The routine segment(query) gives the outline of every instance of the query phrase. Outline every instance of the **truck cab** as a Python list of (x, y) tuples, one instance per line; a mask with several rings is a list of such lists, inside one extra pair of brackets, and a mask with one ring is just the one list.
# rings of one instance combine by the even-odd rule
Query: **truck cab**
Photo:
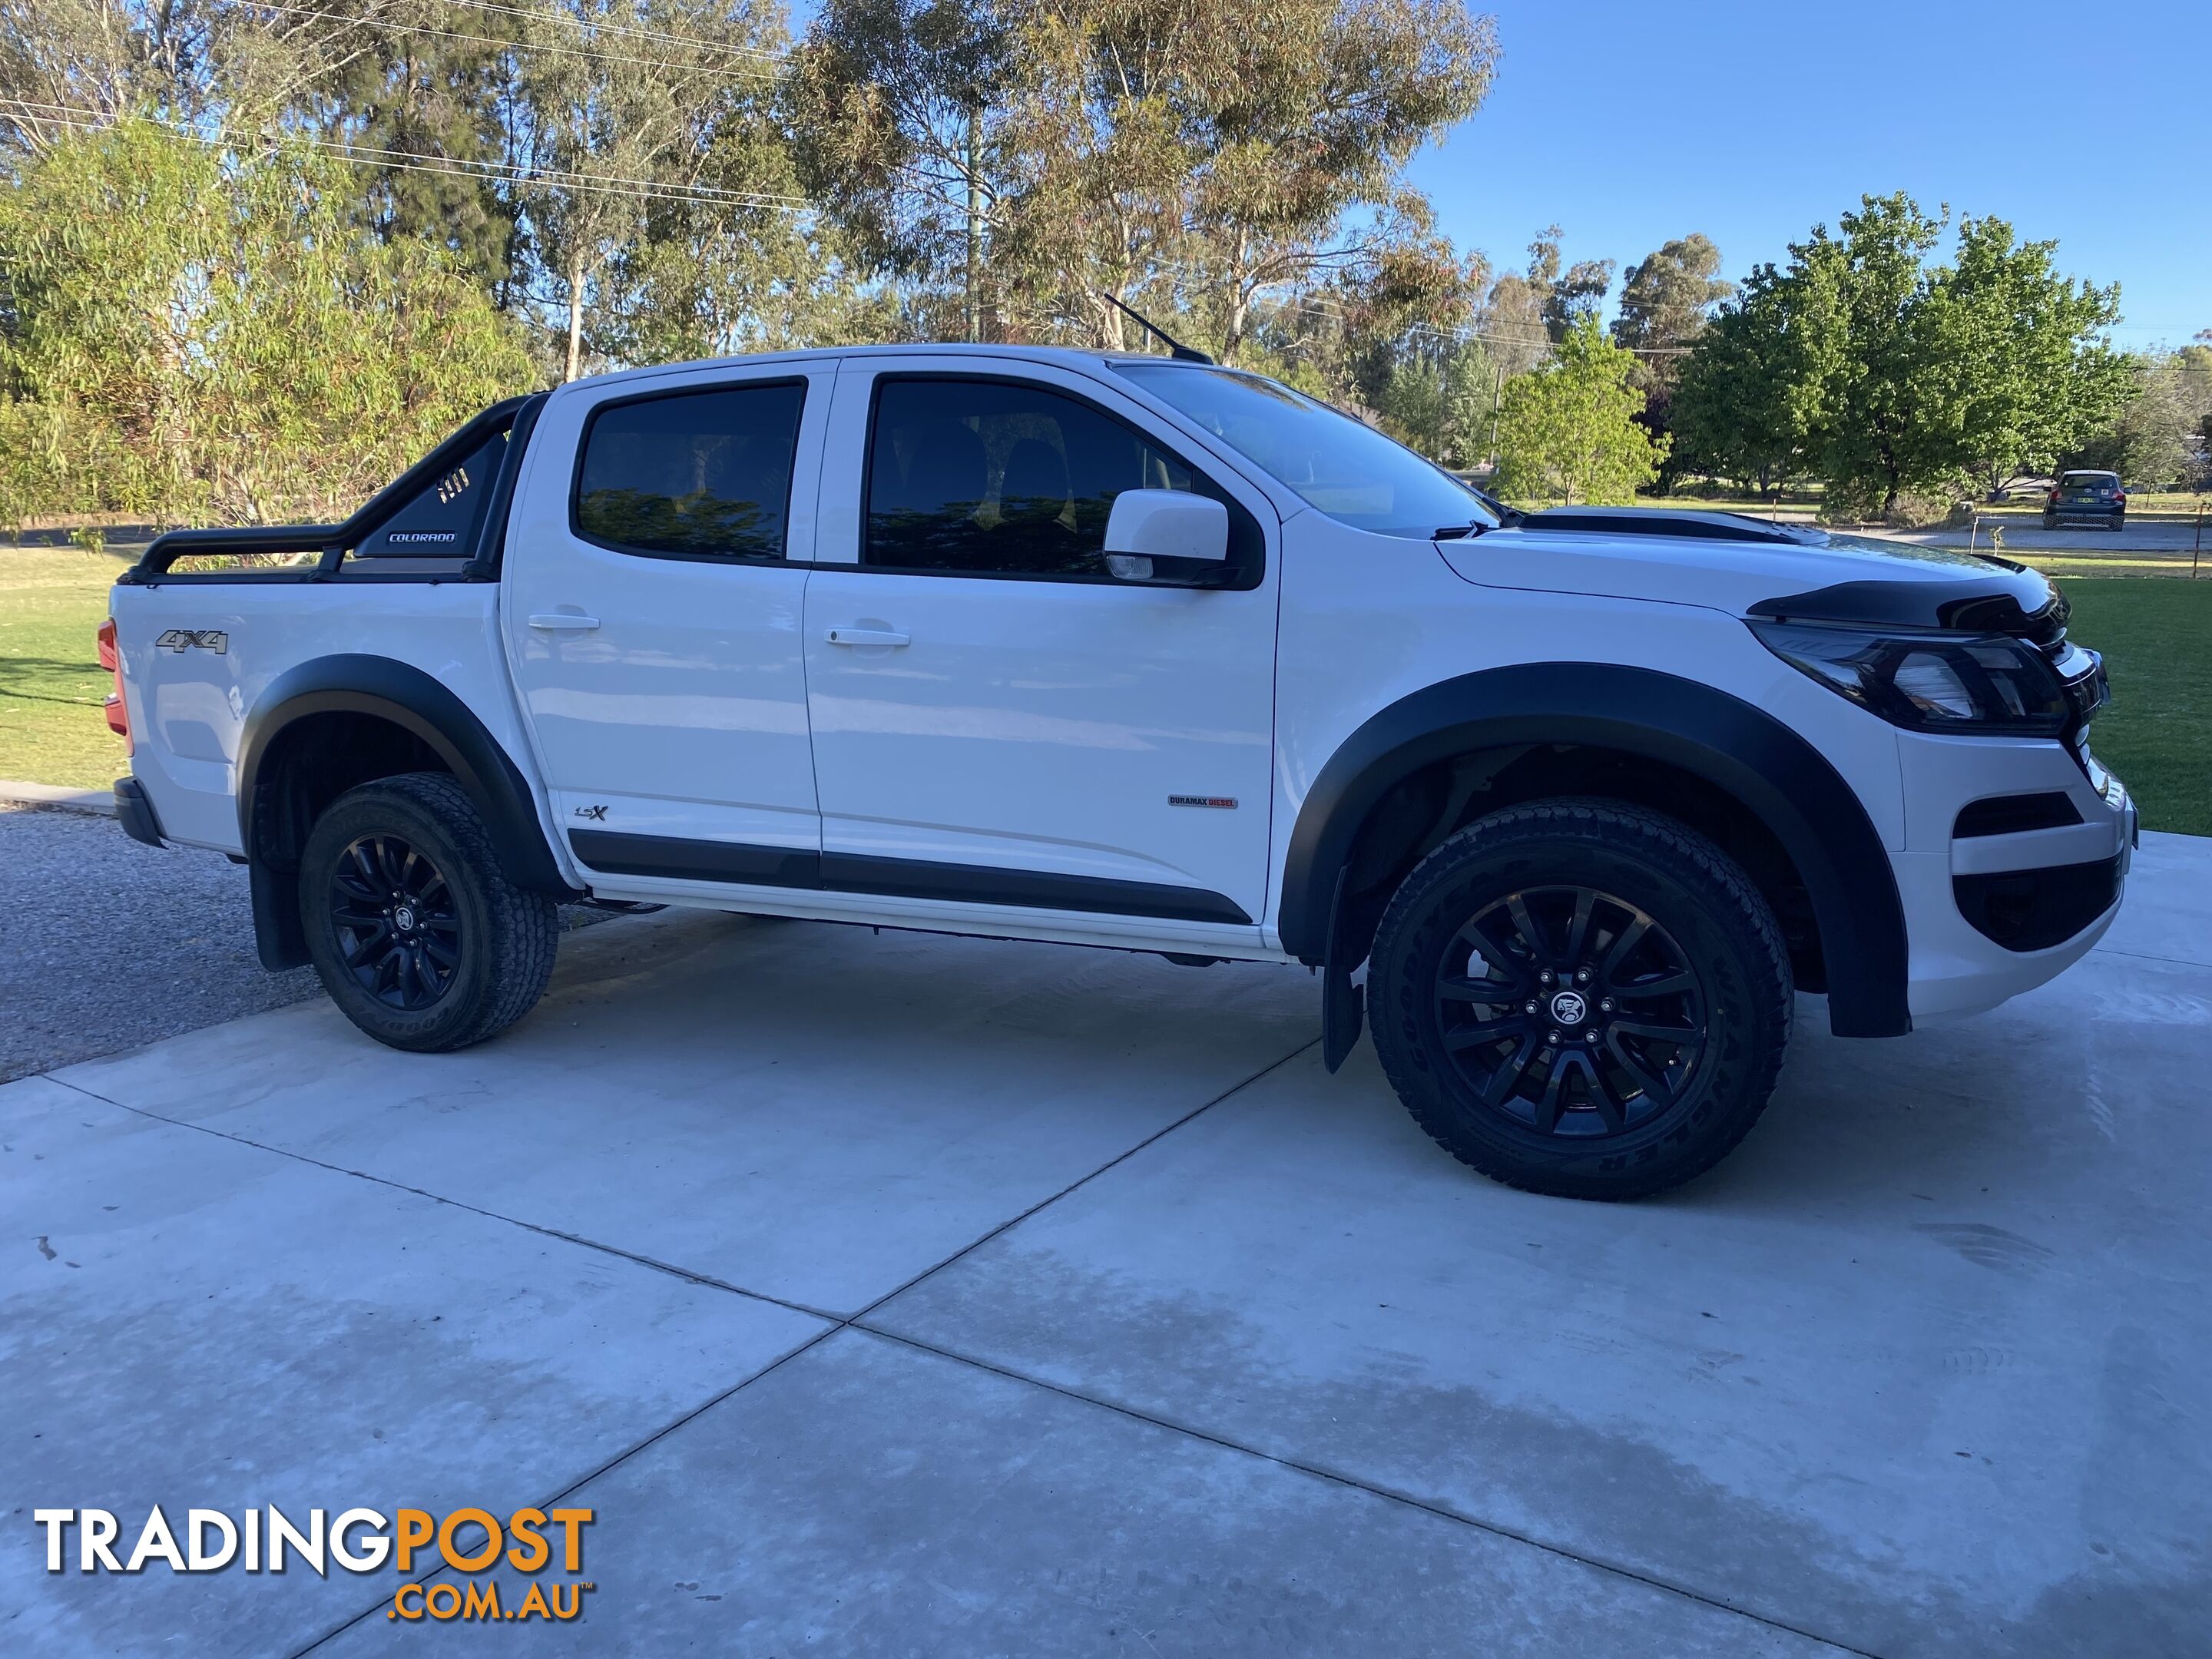
[(653, 368), (575, 382), (489, 410), (344, 524), (166, 536), (115, 591), (118, 699), (137, 747), (118, 795), (133, 834), (219, 848), (249, 862), (264, 962), (315, 964), (340, 1007), (374, 1037), (422, 1050), (484, 1040), (522, 1016), (544, 987), (559, 902), (672, 903), (1309, 967), (1318, 971), (1325, 1058), (1334, 1069), (1365, 1029), (1401, 1097), (1448, 1151), (1501, 1180), (1572, 1196), (1631, 1197), (1690, 1179), (1747, 1133), (1772, 1086), (1799, 992), (1820, 995), (1839, 1034), (1872, 1036), (1991, 1006), (2061, 971), (2111, 923), (2134, 838), (2134, 808), (2087, 744), (2104, 678), (2043, 578), (2012, 564), (1717, 515), (1589, 510), (1511, 515), (1382, 434), (1261, 376), (1160, 357), (1009, 347), (902, 347), (797, 353)]

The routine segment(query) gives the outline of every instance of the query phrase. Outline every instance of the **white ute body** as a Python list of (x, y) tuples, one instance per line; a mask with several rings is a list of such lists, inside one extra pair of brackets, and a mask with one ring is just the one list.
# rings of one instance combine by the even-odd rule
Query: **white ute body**
[[(114, 592), (121, 686), (135, 742), (131, 809), (154, 836), (256, 857), (252, 769), (288, 709), (348, 708), (347, 668), (364, 662), (361, 707), (381, 707), (421, 678), (449, 693), (513, 769), (543, 854), (569, 893), (1220, 957), (1332, 962), (1332, 896), (1361, 821), (1405, 767), (1463, 728), (1522, 758), (1596, 740), (1733, 792), (1800, 858), (1836, 988), (1837, 1029), (1871, 1035), (1994, 1005), (2057, 974), (2093, 946), (2115, 915), (2135, 824), (2126, 793), (2087, 754), (2091, 653), (2050, 645), (2084, 713), (2067, 735), (2008, 737), (1905, 729), (1819, 681), (1765, 646), (1746, 621), (1796, 595), (1823, 617), (1863, 597), (1870, 625), (1974, 590), (2029, 616), (2049, 589), (2018, 568), (1911, 548), (1681, 515), (1678, 534), (1646, 515), (1474, 523), (1446, 536), (1361, 527), (1358, 494), (1290, 483), (1161, 391), (1164, 377), (1224, 371), (1082, 352), (980, 347), (821, 351), (647, 369), (564, 385), (532, 405), (518, 457), (487, 451), (507, 493), (471, 530), (381, 548), (332, 544), (286, 568), (190, 569), (203, 543), (179, 537)], [(890, 567), (865, 562), (870, 497), (922, 491), (933, 468), (975, 465), (971, 441), (875, 440), (879, 382), (907, 381), (1057, 393), (1134, 434), (1153, 482), (1201, 473), (1212, 486), (1119, 514), (1173, 570), (1202, 571), (1213, 514), (1240, 526), (1239, 586)], [(628, 550), (580, 529), (580, 455), (595, 417), (645, 398), (739, 387), (798, 387), (780, 556), (721, 557)], [(2108, 899), (2060, 938), (2013, 948), (1968, 920), (1958, 878), (2094, 865), (2109, 872)], [(1015, 518), (1014, 471), (1043, 465), (1047, 507), (1060, 484), (1020, 437), (983, 463), (971, 537)], [(1961, 837), (1960, 813), (1977, 801), (2039, 799), (2034, 816)], [(1572, 720), (1548, 736), (1542, 699), (1558, 695)], [(1902, 946), (1886, 957), (1876, 919), (1901, 921)], [(473, 534), (487, 551), (464, 568), (451, 555)], [(1816, 878), (1814, 844), (1846, 833)]]

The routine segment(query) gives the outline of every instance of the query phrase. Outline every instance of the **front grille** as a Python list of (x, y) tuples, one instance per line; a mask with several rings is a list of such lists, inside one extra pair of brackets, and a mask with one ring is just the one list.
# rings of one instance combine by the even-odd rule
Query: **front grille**
[[(2063, 736), (2066, 745), (2087, 774), (2087, 729), (2095, 714), (2110, 699), (2109, 684), (2100, 653), (2069, 642), (2065, 626), (2068, 612), (2063, 597), (2057, 597), (2031, 620), (2045, 637), (2027, 635), (2044, 654), (2061, 680), (2071, 714)], [(2055, 619), (2055, 629), (2047, 619)]]

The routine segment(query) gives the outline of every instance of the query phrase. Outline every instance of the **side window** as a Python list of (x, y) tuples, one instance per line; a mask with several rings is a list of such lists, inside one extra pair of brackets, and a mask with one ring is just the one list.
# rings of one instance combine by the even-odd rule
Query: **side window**
[(870, 444), (864, 565), (981, 575), (1107, 577), (1103, 559), (1104, 532), (1114, 498), (1124, 489), (1144, 488), (1215, 490), (1182, 462), (1097, 409), (1042, 386), (985, 380), (890, 379), (878, 385)]
[(478, 524), (507, 446), (504, 431), (495, 434), (439, 477), (349, 550), (348, 561), (377, 561), (380, 571), (430, 574), (459, 569), (475, 552)]
[(805, 386), (793, 382), (731, 386), (659, 396), (605, 406), (593, 414), (584, 434), (574, 505), (575, 531), (587, 539), (625, 551), (687, 556), (785, 557), (788, 502)]

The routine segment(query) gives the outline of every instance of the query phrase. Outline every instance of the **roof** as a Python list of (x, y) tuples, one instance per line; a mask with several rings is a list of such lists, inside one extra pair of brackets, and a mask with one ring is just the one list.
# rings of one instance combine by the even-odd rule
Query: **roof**
[(1157, 365), (1177, 362), (1165, 354), (1050, 346), (957, 343), (917, 343), (805, 349), (646, 365), (586, 378), (601, 383), (662, 375), (674, 371), (755, 364), (861, 358), (915, 356), (971, 356), (985, 359), (1009, 359), (1086, 367), (1124, 362)]

